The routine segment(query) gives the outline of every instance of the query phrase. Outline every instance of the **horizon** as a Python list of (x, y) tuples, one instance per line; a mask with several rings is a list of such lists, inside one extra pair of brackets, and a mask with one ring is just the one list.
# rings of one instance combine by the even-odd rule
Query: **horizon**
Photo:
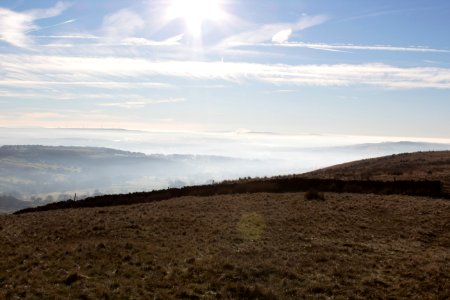
[[(306, 151), (321, 149), (349, 148), (356, 146), (363, 146), (412, 144), (417, 146), (412, 151), (422, 151), (420, 145), (434, 146), (438, 148), (426, 148), (432, 151), (438, 151), (450, 145), (450, 138), (381, 136), (303, 133), (293, 134), (286, 134), (274, 132), (255, 132), (242, 130), (217, 132), (132, 130), (120, 128), (53, 128), (35, 127), (15, 128), (0, 127), (0, 145), (31, 145), (54, 146), (83, 147), (98, 147), (135, 152), (140, 152), (148, 155), (155, 154), (171, 155), (173, 154), (222, 156), (247, 159), (252, 158), (260, 159), (265, 158), (283, 160), (288, 160), (293, 157), (299, 158)], [(396, 150), (391, 153), (401, 153)]]
[(44, 1), (3, 1), (0, 8), (0, 128), (74, 128), (139, 130), (149, 132), (215, 134), (239, 132), (275, 133), (288, 136), (309, 133), (332, 136), (386, 137), (388, 141), (395, 137), (398, 141), (424, 139), (449, 140), (450, 41), (446, 37), (450, 22), (447, 16), (450, 11), (450, 4), (445, 1), (380, 1), (376, 3), (317, 1), (268, 1), (196, 0), (189, 6), (179, 0), (137, 1)]

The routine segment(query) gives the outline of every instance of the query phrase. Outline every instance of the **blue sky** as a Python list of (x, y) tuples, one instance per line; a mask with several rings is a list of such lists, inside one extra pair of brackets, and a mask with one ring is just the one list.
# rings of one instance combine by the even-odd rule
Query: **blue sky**
[(450, 139), (450, 9), (450, 1), (421, 0), (373, 1), (230, 0), (86, 1), (0, 1), (0, 127), (103, 128), (117, 128), (180, 132), (273, 132), (285, 134), (321, 134), (439, 138)]

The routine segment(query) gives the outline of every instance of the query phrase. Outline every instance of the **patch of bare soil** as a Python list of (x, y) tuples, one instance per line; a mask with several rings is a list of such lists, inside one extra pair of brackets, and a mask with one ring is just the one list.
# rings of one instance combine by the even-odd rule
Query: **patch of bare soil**
[(450, 299), (450, 201), (415, 197), (324, 193), (324, 199), (305, 200), (305, 193), (279, 194), (263, 193), (205, 197), (185, 197), (161, 202), (126, 206), (64, 210), (16, 215), (0, 216), (0, 299), (32, 298), (61, 299), (68, 298), (91, 299), (156, 299), (179, 298), (202, 299), (394, 299)]

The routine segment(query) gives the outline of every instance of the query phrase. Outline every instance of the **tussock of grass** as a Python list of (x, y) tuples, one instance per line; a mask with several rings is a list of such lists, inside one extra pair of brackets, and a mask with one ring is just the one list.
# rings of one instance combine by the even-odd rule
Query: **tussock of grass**
[(325, 199), (325, 197), (323, 193), (313, 190), (311, 190), (305, 193), (305, 199), (308, 200), (315, 200), (324, 201)]

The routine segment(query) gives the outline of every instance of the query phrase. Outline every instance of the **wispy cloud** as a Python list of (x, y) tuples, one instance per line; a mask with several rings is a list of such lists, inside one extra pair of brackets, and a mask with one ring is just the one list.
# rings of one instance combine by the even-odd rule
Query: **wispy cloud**
[(221, 41), (218, 46), (220, 48), (225, 48), (243, 43), (259, 43), (273, 40), (277, 41), (285, 42), (293, 32), (299, 31), (322, 24), (328, 20), (328, 17), (323, 15), (317, 15), (315, 16), (305, 16), (295, 23), (282, 23), (268, 24), (228, 37)]
[[(56, 27), (61, 26), (63, 25), (72, 23), (76, 21), (76, 19), (71, 19), (62, 22), (47, 26), (43, 27), (39, 27), (36, 29), (31, 30), (27, 33), (32, 32), (33, 32), (45, 30), (47, 29)], [(33, 38), (33, 36), (30, 36), (30, 38)]]
[(17, 13), (8, 9), (0, 8), (0, 40), (4, 40), (3, 41), (18, 47), (24, 47), (30, 44), (31, 40), (26, 33), (31, 30), (37, 28), (33, 23), (33, 17), (25, 13)]
[(149, 105), (165, 104), (172, 103), (177, 103), (187, 101), (183, 98), (177, 98), (175, 99), (170, 99), (148, 100), (135, 100), (131, 101), (117, 102), (99, 103), (98, 106), (107, 107), (117, 107), (129, 109), (137, 109), (145, 107)]
[[(99, 101), (110, 100), (114, 99), (119, 104), (124, 103), (141, 104), (144, 106), (152, 104), (173, 103), (185, 101), (185, 98), (177, 98), (153, 100), (149, 100), (141, 94), (130, 94), (128, 90), (103, 90), (100, 92), (94, 92), (90, 89), (85, 91), (76, 89), (75, 90), (67, 91), (63, 89), (55, 89), (50, 86), (43, 90), (39, 90), (33, 89), (22, 92), (18, 92), (5, 90), (0, 90), (0, 99), (31, 99), (35, 100), (37, 99), (70, 101), (71, 100), (81, 101), (83, 100), (90, 101), (94, 100)], [(99, 106), (120, 106), (118, 105), (108, 105), (102, 104)]]
[(89, 110), (63, 109), (53, 110), (37, 109), (39, 110), (20, 111), (0, 111), (0, 127), (27, 127), (66, 128), (109, 128), (143, 130), (160, 130), (161, 132), (186, 130), (199, 131), (205, 129), (198, 124), (179, 121), (172, 118), (153, 118), (150, 116), (145, 120), (139, 120), (131, 118), (126, 114), (113, 114), (110, 112), (103, 112), (101, 109), (97, 110)]
[(42, 19), (54, 17), (59, 15), (64, 11), (69, 8), (72, 4), (67, 2), (61, 1), (60, 1), (56, 3), (56, 5), (50, 8), (42, 9), (35, 9), (26, 11), (26, 14), (30, 15), (33, 19)]
[(109, 15), (104, 18), (102, 27), (101, 31), (102, 31), (108, 36), (117, 38), (119, 37), (123, 38), (133, 36), (139, 31), (144, 29), (146, 24), (145, 20), (139, 14), (134, 11), (130, 9), (123, 9), (118, 11), (113, 14)]
[(287, 30), (283, 30), (275, 34), (272, 38), (272, 42), (277, 43), (284, 43), (288, 41), (292, 33), (292, 29), (285, 29)]
[(180, 42), (185, 34), (181, 34), (176, 36), (169, 38), (165, 40), (159, 41), (150, 40), (145, 38), (140, 38), (134, 37), (130, 38), (126, 38), (122, 40), (121, 45), (134, 46), (176, 46), (181, 44)]
[[(36, 36), (40, 38), (51, 39), (59, 39), (56, 43), (51, 43), (43, 45), (43, 47), (58, 48), (72, 48), (79, 49), (80, 45), (80, 40), (87, 40), (83, 44), (84, 48), (89, 47), (92, 49), (94, 48), (98, 50), (107, 48), (112, 51), (117, 48), (125, 46), (134, 51), (138, 51), (137, 47), (167, 47), (180, 46), (184, 35), (180, 34), (163, 40), (153, 40), (141, 37), (126, 37), (122, 38), (110, 37), (105, 37), (90, 35), (82, 35), (71, 35), (49, 36)], [(75, 42), (71, 40), (78, 40)]]
[(165, 89), (174, 87), (172, 84), (159, 82), (143, 81), (115, 81), (111, 80), (107, 81), (64, 81), (63, 78), (60, 78), (61, 81), (53, 80), (43, 80), (37, 76), (33, 76), (32, 80), (8, 79), (0, 80), (0, 86), (13, 87), (44, 88), (50, 88), (59, 86), (64, 87), (86, 87), (108, 89), (120, 89), (143, 88), (152, 88)]
[(47, 9), (38, 9), (21, 12), (17, 12), (4, 8), (0, 8), (0, 39), (14, 46), (23, 48), (28, 47), (33, 43), (33, 39), (28, 34), (31, 32), (39, 30), (39, 27), (33, 22), (39, 19), (51, 18), (60, 14), (69, 7), (71, 4), (64, 2), (59, 2), (54, 6)]
[(279, 40), (273, 41), (276, 43), (264, 43), (252, 44), (248, 43), (234, 44), (237, 46), (251, 46), (274, 47), (280, 47), (303, 48), (307, 48), (320, 50), (333, 51), (351, 50), (374, 51), (383, 51), (402, 52), (445, 53), (450, 53), (450, 50), (443, 49), (439, 49), (424, 47), (402, 47), (387, 45), (365, 45), (343, 44), (335, 44), (315, 43), (293, 42), (287, 42), (287, 38), (281, 42), (281, 35)]
[(443, 2), (439, 5), (424, 6), (416, 7), (409, 7), (409, 6), (402, 8), (394, 9), (387, 7), (383, 9), (366, 12), (361, 14), (347, 17), (336, 21), (337, 22), (345, 22), (363, 19), (371, 18), (375, 18), (388, 15), (401, 14), (418, 12), (422, 14), (424, 11), (436, 9), (448, 9), (448, 3)]
[(38, 38), (53, 39), (88, 39), (88, 40), (92, 39), (96, 40), (97, 39), (101, 39), (99, 38), (101, 37), (90, 34), (73, 34), (69, 35), (34, 35), (30, 37), (34, 38)]
[(12, 81), (19, 85), (23, 82), (32, 86), (34, 81), (40, 84), (73, 84), (73, 82), (104, 82), (105, 87), (109, 86), (107, 81), (117, 82), (120, 77), (120, 81), (126, 81), (132, 85), (134, 80), (139, 82), (152, 80), (157, 76), (185, 78), (194, 79), (223, 80), (236, 82), (255, 81), (261, 81), (279, 85), (284, 84), (320, 86), (341, 86), (364, 85), (376, 86), (386, 88), (409, 89), (425, 88), (450, 89), (450, 69), (444, 68), (417, 67), (407, 68), (378, 63), (358, 64), (305, 65), (267, 64), (233, 62), (167, 61), (111, 57), (105, 58), (91, 58), (48, 56), (16, 55), (0, 55), (0, 66), (4, 73), (3, 80), (0, 80), (0, 85), (8, 84)]

